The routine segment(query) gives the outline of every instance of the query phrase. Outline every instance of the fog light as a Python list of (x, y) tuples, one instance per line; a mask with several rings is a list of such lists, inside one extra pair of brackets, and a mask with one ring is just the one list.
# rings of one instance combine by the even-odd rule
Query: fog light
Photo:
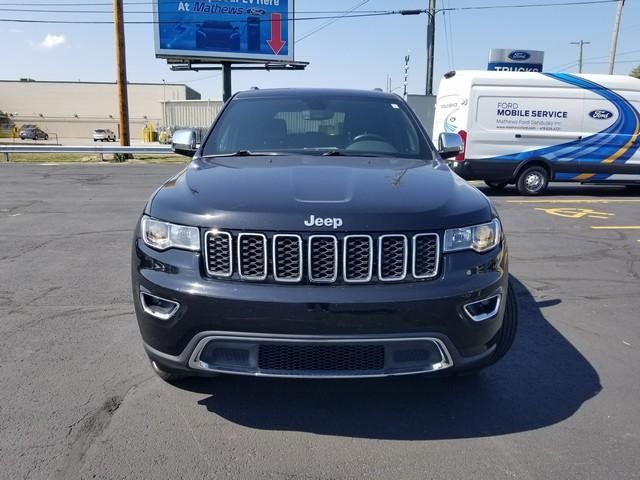
[(173, 316), (177, 311), (180, 305), (179, 303), (156, 296), (144, 291), (140, 291), (140, 298), (143, 309), (146, 313), (162, 320), (167, 320)]
[(464, 310), (471, 319), (476, 322), (480, 322), (495, 317), (499, 311), (501, 299), (501, 294), (497, 294), (490, 297), (469, 303), (464, 305)]

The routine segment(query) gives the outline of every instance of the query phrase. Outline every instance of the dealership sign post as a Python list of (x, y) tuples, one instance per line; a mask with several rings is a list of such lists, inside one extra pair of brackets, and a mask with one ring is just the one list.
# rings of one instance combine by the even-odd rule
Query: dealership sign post
[(544, 51), (528, 50), (492, 49), (491, 48), (489, 56), (488, 70), (501, 71), (536, 72), (541, 72), (543, 68)]

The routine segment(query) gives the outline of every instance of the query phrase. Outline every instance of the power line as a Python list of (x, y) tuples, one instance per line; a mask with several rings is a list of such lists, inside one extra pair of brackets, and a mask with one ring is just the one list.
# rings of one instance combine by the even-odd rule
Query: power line
[[(325, 28), (337, 22), (340, 19), (333, 19), (323, 24), (311, 31), (304, 34), (299, 38), (295, 39), (295, 45)], [(347, 14), (359, 9), (362, 5), (363, 6), (371, 0), (360, 0), (356, 5), (349, 9), (341, 13)]]
[[(113, 24), (113, 21), (91, 20), (62, 20), (54, 19), (55, 20), (34, 19), (0, 18), (0, 22), (52, 24), (79, 24), (92, 25)], [(281, 21), (307, 21), (327, 19), (357, 18), (396, 15), (403, 15), (402, 11), (389, 11), (385, 12), (364, 14), (322, 16), (310, 17), (284, 17)], [(140, 21), (136, 20), (123, 22), (126, 24), (133, 25), (158, 24), (201, 24), (204, 20), (192, 21), (164, 21), (146, 20)], [(229, 20), (228, 23), (245, 23), (245, 20)], [(257, 19), (261, 22), (270, 23), (270, 18), (262, 19)]]
[[(607, 58), (610, 56), (608, 55), (602, 55), (598, 56), (586, 57), (583, 60), (585, 64), (592, 64), (591, 60), (597, 60)], [(577, 65), (577, 62), (572, 62), (570, 63), (562, 64), (549, 68), (552, 70), (557, 70), (566, 68), (570, 68)], [(617, 53), (617, 57), (630, 54), (640, 53), (640, 49), (634, 49), (636, 50), (631, 50), (623, 52)], [(632, 62), (636, 60), (631, 60), (627, 62)]]
[[(566, 6), (589, 5), (611, 3), (619, 0), (585, 0), (581, 1), (550, 3), (541, 3), (498, 5), (484, 5), (465, 7), (453, 7), (436, 10), (435, 14), (442, 11), (450, 12), (455, 11), (487, 10), (516, 8), (551, 7)], [(303, 17), (291, 17), (283, 18), (284, 21), (309, 21), (327, 19), (333, 19), (337, 20), (342, 19), (397, 15), (416, 15), (428, 12), (423, 9), (421, 10), (401, 10), (379, 11), (375, 13), (365, 13), (319, 16)], [(113, 24), (113, 21), (90, 20), (29, 19), (5, 18), (0, 18), (0, 22), (5, 23), (19, 23), (24, 24), (28, 23), (41, 24), (83, 24), (88, 25)], [(202, 23), (202, 21), (162, 21), (148, 20), (142, 21), (135, 20), (123, 22), (126, 24), (133, 25), (158, 24), (156, 23), (169, 24), (187, 24), (191, 23), (196, 24)], [(230, 21), (230, 23), (244, 23), (243, 19), (236, 21)], [(268, 22), (271, 20), (259, 18), (259, 22)]]
[[(48, 8), (25, 8), (23, 3), (9, 8), (8, 5), (14, 5), (16, 4), (4, 4), (0, 3), (0, 11), (27, 13), (55, 13), (92, 14), (113, 14), (113, 10), (93, 10), (95, 9), (70, 10), (67, 8), (73, 6), (66, 4), (52, 4), (40, 5), (49, 7), (56, 6), (61, 6), (68, 9), (63, 10)], [(392, 12), (389, 10), (360, 10), (357, 6), (348, 10), (336, 10), (296, 11), (297, 14), (344, 14), (357, 10), (361, 13), (370, 14), (386, 14)], [(156, 11), (148, 10), (125, 10), (124, 14), (152, 14)], [(175, 8), (164, 10), (160, 9), (160, 13), (175, 13)], [(364, 5), (371, 0), (360, 1), (358, 5)], [(86, 6), (82, 4), (74, 4), (75, 7)], [(30, 4), (33, 6), (38, 6), (38, 4)], [(93, 4), (93, 6), (101, 4)]]

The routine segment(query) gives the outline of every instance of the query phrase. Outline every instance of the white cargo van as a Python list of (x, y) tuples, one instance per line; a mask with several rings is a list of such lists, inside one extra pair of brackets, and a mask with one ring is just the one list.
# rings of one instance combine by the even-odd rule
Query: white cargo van
[(452, 168), (465, 179), (484, 180), (491, 188), (501, 188), (513, 182), (521, 194), (534, 195), (544, 192), (549, 181), (599, 182), (640, 185), (640, 80), (626, 76), (480, 71), (459, 71), (446, 74), (440, 82), (434, 119), (433, 139), (443, 132), (458, 132), (465, 141), (465, 151), (452, 162)]

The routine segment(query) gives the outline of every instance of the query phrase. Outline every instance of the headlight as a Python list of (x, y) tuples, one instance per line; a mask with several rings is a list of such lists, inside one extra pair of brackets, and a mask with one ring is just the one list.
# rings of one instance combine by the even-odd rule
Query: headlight
[(488, 223), (469, 227), (452, 229), (446, 230), (444, 238), (444, 252), (451, 252), (470, 249), (480, 253), (487, 251), (493, 248), (500, 242), (501, 232), (501, 227), (498, 219), (495, 219)]
[(171, 248), (177, 248), (195, 251), (200, 250), (200, 236), (198, 228), (173, 224), (156, 220), (147, 216), (143, 216), (141, 223), (142, 237), (144, 242), (151, 247), (160, 250), (165, 250)]

